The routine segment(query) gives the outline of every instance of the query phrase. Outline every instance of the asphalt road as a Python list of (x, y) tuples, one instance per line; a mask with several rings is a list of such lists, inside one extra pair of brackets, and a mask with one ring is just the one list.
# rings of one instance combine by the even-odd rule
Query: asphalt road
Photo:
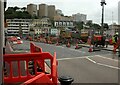
[[(57, 54), (57, 59), (59, 64), (58, 65), (58, 72), (59, 76), (65, 75), (70, 76), (73, 78), (74, 78), (74, 83), (102, 83), (101, 85), (103, 85), (103, 83), (116, 83), (118, 82), (118, 75), (120, 68), (118, 64), (119, 60), (117, 59), (117, 55), (113, 55), (112, 52), (103, 50), (102, 51), (98, 51), (89, 53), (88, 50), (88, 48), (84, 48), (84, 46), (82, 49), (74, 50), (75, 46), (70, 47), (72, 48), (67, 48), (65, 45), (61, 46), (50, 45), (48, 44), (41, 43), (35, 42), (36, 45), (41, 47), (42, 48), (44, 52), (49, 52), (52, 54), (54, 54), (55, 51)], [(29, 44), (31, 42), (27, 41), (24, 41), (24, 43), (19, 45), (15, 45), (12, 47), (16, 50), (23, 50), (23, 49), (28, 51), (30, 49)]]

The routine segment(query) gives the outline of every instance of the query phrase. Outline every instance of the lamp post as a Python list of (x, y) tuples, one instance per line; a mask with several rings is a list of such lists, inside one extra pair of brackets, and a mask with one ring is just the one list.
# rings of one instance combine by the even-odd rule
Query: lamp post
[(106, 5), (106, 4), (105, 0), (101, 0), (101, 3), (100, 1), (102, 8), (102, 13), (101, 26), (101, 35), (103, 35), (104, 31), (104, 5)]

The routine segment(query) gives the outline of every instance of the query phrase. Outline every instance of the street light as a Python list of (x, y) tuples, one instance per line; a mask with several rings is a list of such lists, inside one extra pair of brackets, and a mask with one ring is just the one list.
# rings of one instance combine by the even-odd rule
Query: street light
[(101, 0), (101, 3), (100, 1), (102, 8), (102, 13), (101, 26), (101, 35), (103, 35), (104, 29), (103, 25), (104, 27), (104, 5), (106, 5), (106, 4), (105, 0)]

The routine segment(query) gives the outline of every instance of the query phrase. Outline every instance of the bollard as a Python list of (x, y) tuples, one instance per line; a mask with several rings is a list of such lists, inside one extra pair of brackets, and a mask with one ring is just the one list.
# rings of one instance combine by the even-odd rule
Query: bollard
[(71, 85), (71, 83), (75, 80), (69, 76), (62, 76), (58, 78), (59, 81), (61, 85)]

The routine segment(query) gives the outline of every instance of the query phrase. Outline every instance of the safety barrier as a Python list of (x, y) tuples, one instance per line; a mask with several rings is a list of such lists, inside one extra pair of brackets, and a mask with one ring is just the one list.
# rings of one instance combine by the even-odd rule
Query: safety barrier
[[(4, 57), (4, 62), (7, 63), (7, 64), (9, 67), (8, 75), (4, 77), (4, 82), (7, 83), (12, 83), (25, 82), (21, 85), (26, 85), (31, 83), (31, 84), (32, 85), (32, 83), (50, 83), (53, 85), (57, 85), (58, 79), (57, 71), (57, 67), (56, 52), (55, 52), (53, 57), (50, 53), (46, 52), (42, 52), (42, 49), (34, 44), (32, 42), (30, 45), (31, 51), (30, 49), (31, 53), (19, 54), (5, 54)], [(49, 60), (48, 59), (50, 60), (50, 65), (51, 73), (47, 74), (45, 74), (46, 70), (45, 69), (45, 60)], [(34, 65), (34, 74), (30, 74), (29, 67), (29, 62), (31, 61), (35, 62), (33, 63)], [(20, 63), (25, 62), (25, 71), (24, 75), (22, 71), (24, 70), (23, 69), (22, 64)], [(16, 62), (16, 67), (14, 67), (18, 70), (15, 73), (18, 74), (14, 76), (13, 73), (14, 75), (14, 70), (13, 67), (15, 66), (14, 62), (15, 64)], [(39, 66), (42, 70), (42, 72), (38, 72), (37, 69)]]
[(33, 53), (38, 52), (42, 52), (42, 48), (40, 48), (40, 47), (35, 45), (35, 44), (31, 42), (30, 45), (30, 52)]
[[(33, 53), (39, 53), (37, 52), (42, 53), (42, 48), (41, 48), (33, 43), (31, 41), (30, 44), (30, 52)], [(40, 69), (45, 72), (44, 68), (45, 70), (44, 65), (44, 61), (40, 60), (36, 62), (38, 63), (36, 64), (40, 65), (38, 66), (42, 68)]]

